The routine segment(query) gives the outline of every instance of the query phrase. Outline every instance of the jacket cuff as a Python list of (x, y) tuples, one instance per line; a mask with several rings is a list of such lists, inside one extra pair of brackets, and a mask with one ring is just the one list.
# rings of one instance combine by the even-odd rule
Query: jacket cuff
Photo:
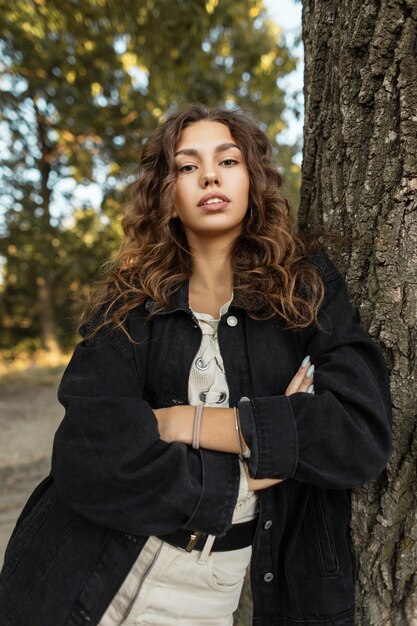
[(200, 498), (191, 516), (184, 527), (191, 530), (202, 530), (206, 533), (222, 537), (232, 525), (232, 518), (238, 495), (240, 476), (239, 463), (237, 455), (218, 452), (205, 449), (199, 449), (202, 466), (202, 478), (203, 486)]
[(298, 461), (298, 441), (296, 424), (291, 404), (287, 395), (273, 396), (240, 401), (238, 405), (241, 428), (244, 439), (251, 451), (251, 455), (247, 462), (250, 476), (254, 478), (289, 478), (294, 476)]

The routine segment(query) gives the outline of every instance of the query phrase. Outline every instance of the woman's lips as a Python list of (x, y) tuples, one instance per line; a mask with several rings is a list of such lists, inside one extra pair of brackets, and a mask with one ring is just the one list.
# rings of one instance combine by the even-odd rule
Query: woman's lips
[(230, 201), (228, 197), (219, 190), (212, 192), (208, 193), (201, 197), (198, 206), (205, 212), (215, 212), (219, 211), (224, 210)]
[(221, 202), (212, 203), (208, 204), (204, 204), (200, 206), (201, 210), (205, 212), (215, 212), (220, 211), (225, 209), (228, 204), (228, 202), (227, 201), (223, 201)]

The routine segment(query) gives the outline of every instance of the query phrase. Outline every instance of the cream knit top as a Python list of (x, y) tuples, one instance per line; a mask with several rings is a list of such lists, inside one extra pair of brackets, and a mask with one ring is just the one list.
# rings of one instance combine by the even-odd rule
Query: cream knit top
[[(223, 362), (220, 352), (217, 335), (218, 324), (222, 315), (226, 313), (233, 298), (233, 293), (232, 298), (220, 307), (219, 318), (215, 319), (211, 314), (193, 311), (202, 332), (202, 341), (189, 373), (188, 396), (189, 404), (196, 405), (202, 402), (207, 406), (218, 407), (229, 407), (229, 391), (225, 375)], [(241, 473), (238, 498), (232, 521), (234, 523), (244, 522), (254, 518), (258, 510), (258, 501), (254, 492), (248, 490), (247, 478), (242, 464), (239, 460)]]

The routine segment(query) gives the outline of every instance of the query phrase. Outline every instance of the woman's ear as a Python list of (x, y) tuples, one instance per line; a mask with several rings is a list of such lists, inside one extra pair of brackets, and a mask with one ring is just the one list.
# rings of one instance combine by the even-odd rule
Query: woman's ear
[(172, 217), (171, 215), (172, 219), (173, 219), (177, 217), (178, 217), (178, 215), (175, 209), (175, 207), (172, 212)]

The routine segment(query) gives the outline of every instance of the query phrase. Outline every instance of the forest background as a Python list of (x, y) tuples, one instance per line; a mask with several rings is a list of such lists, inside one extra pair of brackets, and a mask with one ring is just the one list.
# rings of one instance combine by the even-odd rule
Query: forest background
[(277, 165), (285, 175), (285, 191), (294, 209), (298, 205), (300, 168), (294, 157), (301, 146), (285, 144), (280, 138), (286, 127), (283, 111), (291, 107), (298, 115), (297, 94), (285, 94), (279, 82), (296, 68), (297, 58), (286, 44), (285, 33), (270, 17), (262, 0), (219, 0), (187, 2), (180, 0), (118, 1), (2, 0), (2, 18), (0, 24), (1, 83), (0, 98), (1, 183), (0, 202), (1, 311), (0, 342), (4, 357), (41, 349), (56, 352), (69, 349), (74, 343), (74, 301), (86, 294), (87, 286), (97, 278), (102, 263), (112, 255), (122, 237), (120, 223), (126, 186), (135, 178), (141, 146), (164, 113), (187, 102), (197, 101), (212, 105), (239, 106), (253, 112), (262, 123), (274, 145)]

